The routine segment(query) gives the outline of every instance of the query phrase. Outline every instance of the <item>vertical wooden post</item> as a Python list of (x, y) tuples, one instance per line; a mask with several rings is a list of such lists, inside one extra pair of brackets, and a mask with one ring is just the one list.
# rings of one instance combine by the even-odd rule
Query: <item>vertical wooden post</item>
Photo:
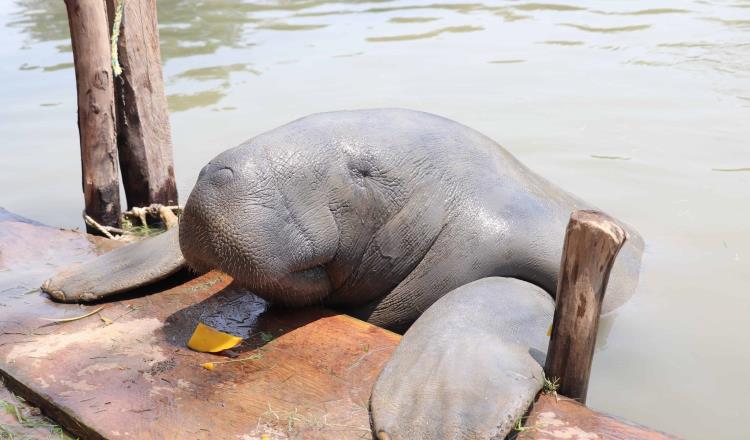
[[(106, 10), (102, 0), (65, 0), (69, 21), (75, 68), (78, 103), (78, 123), (80, 138), (83, 189), (85, 201), (85, 212), (102, 225), (119, 226), (120, 218), (120, 208), (117, 147), (116, 140), (112, 73)], [(96, 231), (87, 226), (88, 232), (97, 233)]]
[(585, 403), (601, 307), (612, 266), (617, 255), (626, 240), (627, 234), (615, 221), (603, 213), (592, 211), (577, 211), (572, 213), (566, 231), (556, 298), (556, 305), (551, 336), (545, 366), (546, 377), (560, 379), (558, 393)]
[[(162, 74), (156, 4), (155, 0), (124, 0), (124, 8), (118, 43), (119, 61), (122, 67), (122, 74), (115, 78), (117, 118), (117, 135), (120, 164), (128, 208), (148, 206), (152, 204), (175, 205), (178, 201), (174, 170), (169, 116)], [(110, 13), (110, 28), (113, 22), (118, 0), (107, 0), (107, 6)]]

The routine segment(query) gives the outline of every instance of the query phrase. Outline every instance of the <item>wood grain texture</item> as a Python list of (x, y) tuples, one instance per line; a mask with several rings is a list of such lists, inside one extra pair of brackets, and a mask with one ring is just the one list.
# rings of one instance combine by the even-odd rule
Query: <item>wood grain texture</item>
[[(250, 293), (232, 285), (229, 276), (213, 272), (191, 280), (165, 283), (137, 294), (158, 293), (139, 297), (122, 297), (107, 303), (103, 311), (82, 320), (55, 325), (39, 318), (80, 316), (97, 307), (52, 303), (35, 287), (61, 266), (90, 258), (114, 242), (0, 216), (0, 372), (9, 388), (37, 406), (72, 433), (83, 438), (228, 439), (291, 438), (354, 439), (370, 437), (367, 403), (374, 381), (401, 337), (350, 317), (319, 308), (288, 310), (272, 308)], [(245, 362), (218, 365), (211, 371), (199, 366), (203, 363), (228, 359), (222, 356), (193, 352), (185, 345), (199, 320), (245, 337), (245, 342), (234, 350), (241, 357), (258, 357)], [(109, 326), (99, 316), (114, 321)]]
[[(367, 404), (374, 381), (401, 337), (356, 319), (320, 308), (289, 310), (270, 308), (256, 296), (232, 285), (229, 277), (214, 271), (192, 280), (187, 276), (108, 301), (101, 312), (82, 320), (54, 325), (39, 318), (80, 316), (98, 307), (51, 302), (36, 286), (63, 266), (78, 263), (122, 245), (115, 241), (45, 226), (0, 209), (0, 373), (9, 389), (31, 402), (72, 433), (83, 438), (224, 439), (301, 439), (371, 439)], [(592, 411), (568, 399), (540, 395), (524, 424), (532, 428), (521, 433), (521, 439), (665, 439), (669, 437)], [(193, 352), (184, 346), (199, 321), (246, 338), (235, 351), (241, 358), (256, 357), (250, 361), (220, 365), (210, 372), (199, 364), (227, 359), (220, 356)]]
[[(118, 163), (115, 127), (114, 89), (112, 73), (106, 10), (102, 0), (65, 0), (70, 29), (76, 78), (82, 173), (82, 181), (86, 213), (101, 224), (109, 226), (119, 226), (120, 218), (120, 209)], [(96, 230), (89, 229), (93, 234)]]
[[(173, 206), (179, 202), (176, 187), (168, 106), (164, 88), (158, 29), (156, 0), (127, 0), (124, 4), (124, 9), (118, 44), (119, 60), (124, 72), (115, 79), (117, 119), (117, 139), (122, 177), (128, 208), (148, 206), (154, 203)], [(110, 13), (110, 26), (113, 19), (116, 0), (107, 0), (107, 6)]]
[(553, 328), (546, 359), (545, 372), (548, 378), (559, 378), (560, 393), (585, 403), (601, 307), (613, 263), (626, 238), (626, 233), (613, 219), (600, 212), (590, 211), (574, 211), (571, 216), (566, 232), (557, 291)]
[(573, 440), (668, 440), (676, 438), (605, 414), (592, 410), (570, 399), (551, 395), (541, 394), (536, 401), (528, 417), (522, 425), (526, 428), (517, 436), (517, 440), (554, 440), (558, 439)]

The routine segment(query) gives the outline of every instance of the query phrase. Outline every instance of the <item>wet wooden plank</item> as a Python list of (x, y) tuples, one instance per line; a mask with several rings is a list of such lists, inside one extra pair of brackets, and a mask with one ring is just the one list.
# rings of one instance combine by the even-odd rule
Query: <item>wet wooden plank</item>
[(553, 440), (557, 439), (576, 440), (672, 440), (676, 438), (611, 416), (594, 411), (579, 403), (569, 398), (547, 394), (540, 394), (523, 426), (523, 431), (519, 433), (517, 440)]
[[(367, 403), (373, 382), (399, 340), (399, 336), (363, 322), (320, 308), (289, 310), (270, 308), (260, 299), (232, 285), (230, 277), (212, 272), (193, 280), (158, 286), (149, 296), (124, 298), (106, 303), (100, 313), (79, 321), (53, 325), (41, 318), (79, 316), (101, 305), (84, 307), (50, 302), (36, 287), (58, 267), (86, 259), (113, 246), (113, 242), (22, 221), (0, 212), (0, 370), (9, 388), (31, 401), (73, 433), (88, 438), (237, 438), (241, 439), (268, 438), (370, 438)], [(224, 359), (215, 355), (192, 352), (185, 345), (199, 319), (248, 337), (236, 351), (240, 356), (257, 358), (249, 361), (216, 366), (211, 372), (199, 364)], [(113, 321), (109, 326), (100, 317)]]

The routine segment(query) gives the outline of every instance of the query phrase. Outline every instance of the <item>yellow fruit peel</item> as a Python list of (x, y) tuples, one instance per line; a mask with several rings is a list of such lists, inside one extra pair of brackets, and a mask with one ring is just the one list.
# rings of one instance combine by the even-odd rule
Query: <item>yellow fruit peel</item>
[(219, 352), (236, 346), (242, 342), (242, 338), (219, 331), (200, 322), (188, 342), (188, 347), (199, 352), (211, 352), (209, 353)]

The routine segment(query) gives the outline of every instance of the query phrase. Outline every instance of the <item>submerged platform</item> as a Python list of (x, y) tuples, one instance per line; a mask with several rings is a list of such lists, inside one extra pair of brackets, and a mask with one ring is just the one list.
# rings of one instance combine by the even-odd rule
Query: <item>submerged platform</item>
[[(229, 276), (214, 272), (192, 279), (189, 275), (122, 298), (87, 306), (53, 303), (37, 287), (60, 267), (80, 262), (119, 246), (118, 242), (42, 225), (0, 209), (0, 373), (9, 389), (31, 402), (71, 433), (82, 438), (281, 439), (370, 439), (368, 401), (373, 382), (400, 340), (399, 335), (320, 307), (294, 310), (270, 308), (262, 299), (232, 285)], [(519, 438), (619, 438), (669, 438), (599, 414), (573, 402), (567, 403), (540, 396)], [(199, 320), (246, 338), (233, 352), (235, 362), (222, 364), (228, 357), (191, 351), (185, 345)], [(86, 315), (99, 310), (87, 317), (67, 322), (49, 321)], [(200, 366), (211, 361), (213, 370)]]

